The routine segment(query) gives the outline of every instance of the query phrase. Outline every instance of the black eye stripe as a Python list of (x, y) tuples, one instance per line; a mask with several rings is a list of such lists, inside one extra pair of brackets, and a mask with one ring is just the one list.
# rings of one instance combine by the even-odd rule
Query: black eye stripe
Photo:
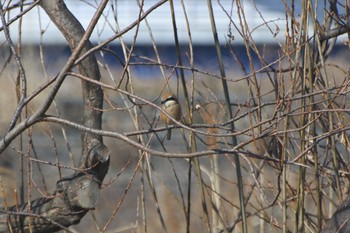
[(161, 101), (161, 104), (163, 104), (168, 101), (172, 100), (176, 101), (176, 98), (174, 96), (170, 96), (168, 97), (164, 100)]

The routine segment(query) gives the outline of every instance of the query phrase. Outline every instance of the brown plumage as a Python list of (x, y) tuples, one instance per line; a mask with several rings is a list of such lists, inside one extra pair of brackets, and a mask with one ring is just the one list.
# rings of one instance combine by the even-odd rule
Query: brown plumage
[[(161, 99), (161, 105), (163, 110), (164, 110), (171, 116), (176, 120), (179, 121), (181, 118), (181, 107), (176, 97), (173, 93), (169, 92), (163, 95)], [(160, 112), (160, 116), (162, 121), (166, 124), (166, 126), (170, 125), (174, 125), (174, 121), (169, 118), (162, 112)], [(167, 133), (167, 140), (170, 140), (171, 138), (171, 130), (172, 129), (168, 128)]]

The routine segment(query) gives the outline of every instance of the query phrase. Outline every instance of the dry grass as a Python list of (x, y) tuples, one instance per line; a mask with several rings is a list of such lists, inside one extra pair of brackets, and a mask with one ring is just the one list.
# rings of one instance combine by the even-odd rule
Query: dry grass
[[(138, 159), (137, 150), (118, 140), (106, 138), (105, 142), (112, 152), (112, 157), (110, 171), (106, 181), (113, 179), (130, 158), (132, 162), (125, 172), (115, 181), (102, 190), (100, 202), (95, 211), (97, 215), (97, 223), (103, 224), (110, 215), (121, 196), (129, 180), (131, 172), (136, 166)], [(185, 214), (181, 210), (178, 190), (174, 190), (174, 175), (168, 172), (171, 168), (170, 164), (166, 159), (156, 158), (154, 162), (154, 172), (158, 201), (170, 232), (183, 231), (184, 226), (178, 223), (185, 221)], [(204, 106), (195, 114), (194, 123), (214, 123), (216, 118), (223, 119), (222, 112), (222, 107), (217, 101), (223, 102), (223, 97), (219, 83), (219, 79), (207, 75), (197, 74), (195, 80), (195, 102)], [(44, 161), (57, 162), (58, 157), (61, 164), (72, 166), (61, 130), (60, 126), (43, 123), (34, 127), (35, 136), (32, 138), (35, 144), (38, 158)], [(128, 132), (136, 130), (127, 105), (132, 106), (129, 100), (122, 101), (119, 95), (112, 91), (105, 91), (108, 97), (117, 109), (105, 104), (107, 110), (104, 114), (104, 129), (119, 132)], [(58, 110), (62, 117), (80, 122), (81, 97), (79, 80), (69, 77), (64, 84), (56, 101)], [(6, 69), (0, 79), (0, 106), (1, 112), (0, 131), (3, 135), (6, 130), (16, 106), (15, 85), (16, 74), (15, 69)], [(221, 210), (227, 221), (237, 214), (237, 210), (231, 205), (238, 206), (238, 202), (235, 189), (234, 165), (230, 158), (224, 156), (219, 160), (222, 167), (221, 174), (222, 195), (225, 199)], [(112, 228), (131, 223), (140, 224), (141, 219), (140, 180), (140, 175), (137, 175), (116, 218), (111, 227)], [(149, 80), (145, 80), (141, 77), (132, 76), (134, 92), (139, 96), (159, 104), (160, 87), (166, 82), (160, 77)], [(23, 59), (29, 86), (28, 94), (48, 79), (44, 75), (41, 65), (33, 58), (37, 56), (30, 51), (23, 54)], [(32, 175), (41, 192), (54, 189), (54, 183), (58, 177), (57, 168), (49, 165), (41, 165), (41, 173), (37, 170), (37, 166), (34, 162)], [(226, 75), (233, 81), (229, 81), (229, 89), (232, 94), (234, 103), (245, 103), (249, 97), (248, 93), (249, 89), (246, 80), (237, 81), (240, 77), (233, 72)], [(327, 73), (334, 81), (329, 86), (339, 86), (345, 79), (338, 67), (347, 68), (346, 60), (341, 54), (333, 60), (329, 60), (329, 64), (336, 64), (337, 67), (331, 66), (327, 68)], [(276, 194), (278, 171), (271, 169), (270, 165), (265, 165), (262, 171), (266, 194), (271, 202), (271, 195)], [(152, 107), (146, 105), (139, 109), (141, 128), (150, 128), (158, 122), (158, 111)], [(202, 216), (199, 199), (195, 198), (198, 194), (193, 186), (193, 193), (192, 212), (193, 217), (192, 232), (200, 231), (203, 227)], [(77, 131), (66, 128), (75, 163), (80, 154), (81, 141)], [(273, 92), (274, 88), (266, 77), (261, 77), (259, 82), (261, 94), (265, 102), (274, 101)], [(244, 182), (248, 190), (254, 181), (249, 174), (250, 166), (257, 166), (259, 160), (253, 160), (243, 162), (247, 176)], [(182, 178), (182, 190), (187, 190), (186, 177), (186, 170), (187, 162), (174, 160), (178, 165), (177, 171)], [(155, 206), (149, 190), (146, 189), (148, 220), (156, 218)], [(166, 142), (165, 146), (173, 145), (177, 151), (187, 151), (180, 137), (180, 130), (175, 130), (175, 139), (170, 143)], [(20, 156), (13, 150), (9, 150), (6, 157), (11, 163), (5, 163), (4, 169), (9, 166), (18, 169), (18, 160)], [(247, 116), (236, 123), (237, 130), (243, 130), (256, 123), (256, 119)], [(265, 149), (259, 140), (248, 145), (245, 149), (259, 154), (264, 155)], [(46, 92), (43, 92), (30, 103), (28, 111), (32, 111), (45, 100)], [(248, 208), (249, 212), (254, 213), (261, 199), (257, 191)], [(277, 219), (272, 221), (281, 222), (278, 216), (279, 208), (276, 206), (265, 213), (267, 219), (272, 217)], [(295, 169), (291, 169), (288, 178), (288, 182), (295, 191), (297, 187)], [(264, 119), (268, 119), (276, 106), (270, 106), (263, 110)], [(284, 89), (289, 90), (291, 79), (287, 76), (280, 78), (284, 80)], [(160, 227), (159, 223), (149, 225), (149, 232), (155, 232)], [(201, 137), (215, 147), (215, 137)], [(159, 142), (153, 138), (150, 145), (154, 148), (159, 149)], [(209, 158), (202, 161), (203, 168), (209, 169)], [(235, 110), (238, 114), (246, 110), (242, 107), (236, 105)], [(41, 196), (32, 186), (33, 198)], [(51, 70), (59, 70), (63, 61), (58, 60), (57, 66)], [(82, 230), (90, 221), (85, 219), (86, 223), (76, 227)], [(176, 83), (172, 78), (170, 86), (176, 91)], [(103, 82), (110, 83), (108, 76), (105, 72)], [(4, 182), (3, 186), (12, 188), (14, 184)], [(120, 70), (115, 70), (115, 77), (120, 78)], [(206, 106), (214, 106), (215, 110), (207, 111)], [(19, 150), (18, 139), (12, 145)], [(73, 172), (68, 169), (64, 169), (64, 175)], [(243, 141), (248, 137), (241, 135), (239, 141)], [(24, 135), (24, 147), (29, 139)], [(50, 112), (57, 115), (56, 109), (52, 108)], [(19, 182), (18, 177), (5, 182), (15, 181)], [(251, 218), (253, 230), (256, 220)], [(199, 143), (199, 148), (206, 148), (204, 144)], [(164, 132), (160, 132), (160, 137), (164, 138)], [(208, 131), (215, 134), (217, 129)], [(185, 103), (180, 94), (180, 102)], [(336, 199), (337, 204), (342, 199)], [(9, 67), (15, 67), (11, 63)], [(297, 155), (297, 151), (291, 153)]]
[[(140, 154), (136, 149), (119, 140), (105, 137), (105, 143), (111, 151), (111, 165), (97, 207), (75, 229), (79, 231), (96, 232), (95, 223), (101, 228), (106, 223), (122, 198), (130, 181), (132, 183), (121, 205), (108, 229), (128, 229), (124, 232), (142, 232), (142, 193), (144, 191), (147, 227), (148, 232), (158, 232), (162, 229), (156, 208), (158, 204), (168, 232), (185, 232), (185, 213), (182, 206), (179, 187), (185, 196), (188, 188), (187, 175), (188, 162), (182, 159), (170, 159), (148, 157), (150, 169), (144, 159), (144, 165), (137, 168)], [(272, 207), (268, 206), (278, 192), (278, 179), (280, 174), (277, 163), (267, 162), (257, 159), (246, 157), (242, 154), (243, 179), (247, 194), (253, 192), (247, 206), (249, 230), (256, 233), (261, 217), (268, 225), (264, 229), (280, 232), (282, 221), (281, 197)], [(81, 141), (78, 131), (56, 125), (41, 123), (33, 127), (33, 141), (36, 153), (31, 152), (31, 157), (37, 156), (39, 160), (73, 166), (65, 140), (62, 134), (62, 129), (66, 130), (68, 142), (76, 165), (80, 154)], [(194, 123), (214, 124), (225, 120), (223, 96), (218, 78), (196, 73), (194, 81), (194, 105), (200, 104), (201, 108), (194, 113)], [(123, 133), (136, 131), (134, 109), (131, 101), (114, 91), (106, 90), (106, 98), (103, 129)], [(220, 189), (221, 203), (220, 214), (226, 224), (231, 223), (238, 213), (239, 203), (236, 186), (235, 165), (231, 155), (220, 155), (219, 159), (220, 173), (218, 177)], [(79, 122), (81, 110), (81, 97), (79, 80), (68, 76), (56, 100), (57, 110), (52, 106), (50, 113), (55, 115), (59, 114), (64, 118)], [(64, 175), (71, 174), (73, 170), (63, 169), (59, 172), (56, 166), (32, 162), (28, 176), (32, 177), (30, 191), (32, 198), (48, 195), (54, 188), (60, 173)], [(15, 87), (16, 73), (12, 62), (0, 77), (0, 104), (1, 114), (0, 131), (3, 135), (6, 130), (16, 106)], [(12, 191), (14, 186), (19, 184), (19, 177), (7, 172), (9, 167), (18, 174), (20, 153), (19, 139), (12, 143), (13, 150), (9, 149), (5, 156), (9, 162), (3, 163), (1, 176), (2, 186), (10, 189), (4, 192), (8, 206), (14, 201)], [(227, 76), (229, 80), (229, 89), (232, 96), (236, 116), (248, 111), (247, 102), (251, 95), (256, 95), (256, 91), (249, 92), (250, 86), (245, 79), (240, 80), (241, 75), (231, 71)], [(134, 94), (157, 104), (161, 88), (165, 82), (161, 76), (148, 80), (135, 76), (131, 73)], [(22, 57), (28, 75), (28, 94), (48, 79), (31, 52), (25, 52)], [(191, 208), (191, 232), (202, 232), (205, 220), (200, 201), (197, 179), (194, 175), (192, 179)], [(157, 134), (161, 141), (152, 134), (142, 137), (152, 149), (162, 150), (161, 145), (170, 150), (186, 152), (186, 147), (181, 135), (182, 131), (176, 128), (172, 142), (163, 142), (164, 131)], [(341, 54), (328, 62), (327, 73), (330, 78), (329, 87), (339, 87), (346, 79), (340, 68), (347, 70), (347, 61)], [(141, 105), (136, 107), (139, 130), (151, 128), (158, 124), (158, 110), (151, 106)], [(287, 196), (291, 198), (288, 202), (288, 216), (292, 218), (297, 204), (295, 200), (298, 186), (298, 166), (289, 166), (287, 181), (288, 185)], [(212, 179), (206, 171), (211, 170), (212, 156), (200, 159), (204, 178), (207, 204), (211, 210), (213, 194), (211, 190)], [(313, 196), (315, 186), (312, 169), (307, 169), (305, 182), (307, 185), (305, 207), (309, 215), (316, 212)], [(210, 149), (229, 146), (225, 138), (196, 135), (209, 145), (197, 140), (199, 150)], [(259, 88), (264, 103), (275, 101), (274, 88), (264, 74), (259, 79)], [(243, 150), (262, 156), (269, 156), (266, 151), (270, 137), (251, 141)], [(254, 113), (236, 121), (237, 130), (244, 130), (260, 122)], [(46, 92), (43, 92), (29, 104), (28, 115), (45, 100)], [(278, 77), (283, 84), (282, 90), (289, 91), (292, 80), (287, 73)], [(262, 120), (270, 118), (274, 112), (276, 104), (262, 108)], [(251, 135), (259, 132), (257, 127), (237, 137), (240, 143), (252, 138)], [(323, 147), (326, 143), (325, 139), (319, 145), (320, 161), (327, 161), (328, 149)], [(291, 159), (303, 150), (292, 144), (288, 148)], [(341, 202), (345, 194), (345, 190), (338, 190), (333, 200), (336, 205)], [(324, 197), (324, 217), (331, 216), (330, 202)], [(156, 190), (157, 202), (145, 174), (148, 172), (152, 175), (151, 179)], [(322, 174), (323, 188), (327, 194), (331, 183), (326, 182), (328, 175)], [(116, 80), (120, 78), (121, 73), (120, 69), (111, 69)], [(28, 135), (23, 134), (23, 152), (28, 145)], [(173, 91), (177, 92), (177, 84), (172, 77), (170, 84)], [(49, 77), (58, 69), (63, 61), (58, 60)], [(215, 128), (209, 128), (206, 132), (215, 133), (226, 132)], [(117, 175), (129, 160), (132, 161), (118, 178)], [(111, 83), (109, 76), (104, 71), (103, 82)], [(283, 121), (279, 121), (274, 129), (283, 130)], [(341, 178), (341, 187), (347, 187), (347, 178)], [(291, 143), (298, 138), (298, 134), (291, 133)], [(179, 98), (185, 110), (184, 100), (180, 90)], [(135, 177), (131, 180), (133, 169), (137, 169)], [(287, 228), (293, 229), (293, 224), (290, 220)], [(348, 161), (348, 154), (343, 154), (344, 161)], [(260, 173), (260, 177), (253, 175), (252, 171)], [(298, 100), (291, 108), (298, 108)], [(179, 179), (180, 184), (176, 183), (175, 174)], [(192, 86), (188, 77), (188, 89)], [(296, 124), (288, 129), (298, 128)], [(346, 152), (340, 144), (339, 148)], [(209, 213), (211, 219), (214, 212)], [(5, 179), (9, 174), (11, 179)], [(322, 100), (321, 95), (316, 98)], [(186, 138), (189, 133), (185, 131)]]
[[(215, 13), (227, 13), (227, 46), (219, 48), (213, 22), (218, 19), (213, 16), (204, 31), (213, 33), (217, 53), (205, 57), (203, 51), (192, 50), (191, 35), (195, 37), (192, 23), (197, 19), (185, 16), (187, 2), (174, 12), (157, 10), (138, 25), (143, 37), (147, 36), (154, 42), (150, 35), (157, 32), (152, 27), (152, 15), (167, 12), (168, 27), (172, 30), (171, 19), (187, 23), (176, 32), (188, 32), (188, 39), (181, 47), (174, 36), (174, 47), (169, 54), (138, 50), (139, 36), (135, 48), (120, 41), (117, 49), (109, 44), (97, 51), (104, 88), (103, 130), (126, 134), (134, 132), (128, 139), (143, 147), (160, 152), (186, 153), (188, 158), (174, 159), (158, 157), (132, 145), (127, 141), (105, 136), (104, 143), (111, 152), (110, 170), (103, 183), (98, 204), (80, 223), (72, 228), (78, 232), (133, 232), (220, 232), (246, 232), (245, 227), (251, 232), (318, 232), (344, 198), (349, 184), (349, 139), (347, 132), (350, 126), (349, 115), (349, 62), (348, 48), (342, 43), (323, 64), (324, 54), (317, 54), (326, 46), (317, 42), (323, 34), (346, 19), (338, 16), (334, 6), (323, 12), (325, 20), (317, 19), (321, 14), (310, 1), (302, 1), (302, 8), (295, 11), (287, 2), (279, 1), (286, 12), (270, 22), (271, 16), (264, 14), (260, 5), (241, 1), (215, 1)], [(78, 167), (82, 149), (81, 132), (70, 127), (40, 121), (18, 136), (1, 156), (0, 165), (0, 197), (4, 207), (19, 203), (21, 191), (24, 201), (50, 195), (59, 179), (75, 172)], [(26, 72), (28, 95), (60, 71), (68, 58), (59, 46), (53, 48), (28, 46), (21, 49), (21, 61)], [(2, 72), (0, 76), (0, 134), (5, 135), (18, 102), (16, 92), (17, 69), (13, 57), (7, 65), (8, 49), (4, 45), (0, 50)], [(80, 79), (68, 75), (47, 114), (53, 115), (80, 124), (84, 108), (82, 98)], [(165, 140), (165, 127), (159, 120), (159, 110), (151, 104), (160, 105), (159, 96), (169, 89), (178, 95), (183, 110), (184, 124), (191, 122), (192, 131), (179, 127), (173, 130), (172, 141)], [(101, 21), (105, 20), (104, 26), (99, 25), (94, 32), (113, 34), (109, 29), (119, 30), (120, 14), (117, 1), (110, 1)], [(22, 112), (22, 120), (30, 115), (45, 102), (50, 91), (50, 86), (33, 99)], [(263, 30), (271, 45), (256, 46), (257, 34)], [(251, 8), (255, 13), (254, 18), (262, 20), (260, 25), (249, 25)], [(207, 151), (210, 155), (190, 159), (189, 153)], [(159, 10), (172, 8), (173, 1), (169, 1)], [(135, 38), (135, 29), (122, 36)], [(145, 34), (146, 20), (150, 20), (150, 30)], [(119, 60), (116, 54), (122, 47), (124, 53)], [(210, 15), (212, 0), (204, 11)], [(237, 43), (243, 43), (241, 48), (229, 47)], [(40, 56), (39, 49), (44, 49), (44, 59)], [(163, 131), (151, 132), (147, 130), (159, 128)], [(344, 2), (339, 8), (348, 7), (348, 2)], [(184, 71), (178, 67), (183, 65), (189, 68)], [(153, 77), (149, 78), (148, 70), (152, 70)], [(106, 84), (120, 89), (107, 88)], [(219, 2), (227, 4), (225, 9)], [(47, 35), (42, 31), (44, 41)], [(123, 61), (127, 65), (123, 71)]]

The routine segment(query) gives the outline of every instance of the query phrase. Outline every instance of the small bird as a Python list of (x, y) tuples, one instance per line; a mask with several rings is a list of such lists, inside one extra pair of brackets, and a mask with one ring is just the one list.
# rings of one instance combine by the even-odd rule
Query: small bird
[[(181, 107), (176, 97), (173, 93), (169, 92), (162, 96), (161, 101), (162, 109), (165, 111), (176, 120), (179, 121), (181, 118), (182, 113), (181, 112)], [(166, 125), (168, 128), (168, 125), (174, 125), (174, 121), (169, 118), (162, 112), (160, 112), (160, 115), (161, 119)], [(167, 130), (167, 140), (170, 140), (171, 138), (171, 130), (169, 127)]]

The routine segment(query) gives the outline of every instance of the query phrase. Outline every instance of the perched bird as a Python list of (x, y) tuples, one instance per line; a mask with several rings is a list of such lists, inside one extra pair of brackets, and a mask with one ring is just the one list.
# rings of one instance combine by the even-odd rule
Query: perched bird
[[(169, 92), (163, 95), (161, 99), (161, 105), (163, 110), (164, 110), (171, 116), (176, 120), (179, 121), (181, 118), (182, 113), (181, 112), (181, 107), (176, 97), (173, 93)], [(168, 128), (168, 125), (174, 125), (174, 121), (169, 118), (162, 112), (160, 112), (160, 115), (161, 119), (166, 125)], [(171, 130), (169, 127), (167, 130), (167, 140), (170, 140), (171, 138)]]

